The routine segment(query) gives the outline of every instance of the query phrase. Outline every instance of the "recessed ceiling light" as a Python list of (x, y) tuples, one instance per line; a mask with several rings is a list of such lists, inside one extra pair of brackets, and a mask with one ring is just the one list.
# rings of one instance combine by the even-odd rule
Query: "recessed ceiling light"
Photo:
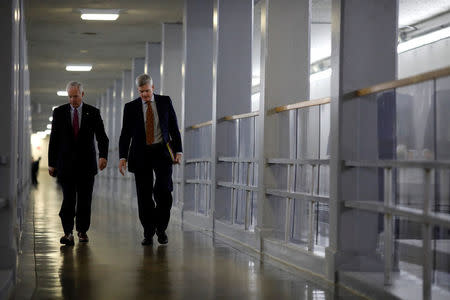
[(91, 71), (92, 67), (92, 65), (67, 65), (66, 68), (67, 71)]
[(60, 96), (68, 96), (68, 92), (66, 91), (57, 91), (57, 95)]
[(114, 21), (118, 19), (120, 10), (118, 9), (81, 9), (81, 19), (86, 20), (93, 20), (110, 21)]

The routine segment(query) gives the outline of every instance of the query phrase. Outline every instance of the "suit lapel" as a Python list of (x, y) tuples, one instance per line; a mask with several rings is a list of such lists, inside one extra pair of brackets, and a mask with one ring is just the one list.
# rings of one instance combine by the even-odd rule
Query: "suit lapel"
[(86, 104), (84, 103), (83, 102), (82, 113), (81, 119), (80, 134), (83, 130), (84, 132), (83, 128), (86, 128), (87, 124), (88, 117), (89, 113), (89, 110)]
[(139, 129), (140, 133), (141, 131), (141, 137), (142, 135), (145, 141), (145, 123), (143, 115), (144, 114), (142, 102), (142, 99), (139, 97), (136, 101), (135, 106), (136, 106), (135, 110), (136, 109), (137, 122)]

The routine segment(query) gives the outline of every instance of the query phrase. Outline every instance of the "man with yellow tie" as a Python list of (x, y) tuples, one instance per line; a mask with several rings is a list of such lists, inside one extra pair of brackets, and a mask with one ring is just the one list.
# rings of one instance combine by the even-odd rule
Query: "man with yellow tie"
[[(144, 230), (144, 238), (141, 245), (153, 245), (153, 236), (156, 232), (159, 244), (168, 244), (168, 238), (166, 232), (170, 217), (170, 211), (172, 204), (172, 197), (171, 193), (173, 189), (172, 176), (172, 163), (177, 164), (181, 162), (182, 152), (181, 136), (178, 128), (177, 119), (170, 97), (154, 94), (154, 88), (152, 78), (145, 73), (136, 77), (136, 84), (140, 97), (126, 104), (124, 108), (122, 129), (119, 144), (119, 171), (123, 176), (128, 164), (128, 170), (134, 173), (137, 193), (139, 218)], [(153, 171), (155, 175), (155, 183), (153, 186)]]

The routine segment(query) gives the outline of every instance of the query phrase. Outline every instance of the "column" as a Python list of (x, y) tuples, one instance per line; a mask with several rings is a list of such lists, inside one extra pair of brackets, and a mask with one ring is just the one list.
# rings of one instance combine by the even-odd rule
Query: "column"
[(378, 190), (380, 177), (376, 169), (342, 168), (342, 159), (378, 160), (377, 127), (377, 101), (362, 101), (358, 100), (344, 101), (344, 95), (357, 89), (396, 79), (398, 1), (385, 0), (377, 1), (364, 0), (360, 1), (340, 0), (332, 3), (332, 52), (331, 61), (332, 67), (331, 90), (332, 101), (331, 106), (331, 130), (330, 193), (330, 245), (326, 252), (329, 280), (335, 280), (336, 271), (352, 270), (357, 271), (383, 271), (382, 263), (375, 254), (379, 232), (379, 220), (377, 215), (358, 210), (344, 208), (343, 202), (347, 200), (368, 201), (377, 201), (384, 196)]
[[(213, 44), (213, 0), (202, 1), (194, 0), (186, 0), (184, 4), (183, 35), (182, 42), (183, 40), (182, 67), (184, 71), (182, 74), (182, 115), (179, 117), (180, 127), (184, 129), (195, 124), (201, 123), (212, 119), (212, 66)], [(184, 199), (188, 200), (187, 206), (194, 207), (195, 200), (193, 190), (185, 190), (184, 183), (185, 179), (184, 175), (185, 159), (211, 157), (211, 127), (204, 127), (198, 131), (201, 131), (206, 133), (200, 138), (197, 132), (191, 131), (186, 132), (182, 130), (182, 137), (184, 144), (184, 159), (180, 168), (178, 176), (181, 180), (180, 192), (176, 194), (179, 198), (179, 207), (183, 210), (184, 204)]]
[(3, 1), (0, 4), (0, 32), (3, 46), (0, 51), (0, 62), (2, 66), (0, 70), (0, 85), (3, 91), (2, 100), (2, 108), (0, 112), (0, 134), (1, 138), (0, 149), (0, 232), (2, 238), (0, 241), (0, 271), (6, 271), (0, 280), (0, 294), (6, 294), (12, 283), (15, 282), (15, 272), (18, 247), (17, 243), (20, 234), (18, 230), (17, 221), (17, 212), (18, 190), (17, 186), (18, 162), (18, 122), (19, 100), (20, 65), (20, 22), (23, 17), (20, 10), (20, 6), (21, 2), (17, 0)]
[(160, 90), (161, 72), (161, 43), (154, 43), (146, 42), (146, 52), (145, 61), (144, 72), (152, 77), (155, 89), (155, 93), (159, 94)]
[(129, 100), (133, 100), (139, 97), (139, 94), (135, 83), (136, 77), (144, 73), (145, 59), (146, 58), (132, 58), (131, 77), (132, 88), (131, 89), (131, 99)]
[(273, 229), (285, 230), (277, 227), (276, 218), (282, 216), (275, 216), (272, 209), (273, 201), (284, 201), (283, 199), (266, 197), (265, 188), (273, 188), (281, 184), (279, 177), (274, 169), (266, 165), (266, 158), (287, 157), (294, 156), (289, 146), (290, 141), (287, 126), (292, 126), (291, 121), (283, 119), (280, 115), (268, 113), (272, 108), (283, 105), (295, 103), (309, 98), (310, 11), (311, 7), (310, 1), (285, 0), (276, 1), (264, 0), (260, 2), (261, 8), (261, 52), (260, 75), (260, 101), (259, 108), (260, 116), (258, 122), (258, 162), (259, 166), (258, 175), (258, 223), (256, 231), (261, 237), (260, 243), (261, 251), (264, 252), (264, 238), (270, 236)]
[(162, 28), (162, 41), (161, 48), (162, 46), (161, 63), (161, 82), (160, 93), (171, 97), (176, 114), (179, 120), (182, 114), (181, 107), (182, 107), (181, 103), (182, 69), (181, 65), (182, 59), (182, 24), (174, 23), (163, 23)]
[[(253, 27), (253, 0), (237, 0), (223, 1), (215, 0), (213, 16), (213, 70), (212, 130), (211, 159), (212, 163), (211, 172), (211, 179), (213, 190), (211, 197), (211, 211), (215, 213), (217, 201), (233, 201), (229, 199), (219, 199), (220, 191), (215, 188), (217, 180), (224, 180), (227, 173), (232, 166), (228, 163), (228, 169), (221, 168), (219, 173), (216, 164), (218, 156), (238, 156), (236, 134), (232, 123), (226, 122), (218, 125), (217, 121), (225, 116), (251, 112), (252, 51)], [(211, 226), (215, 226), (215, 222), (213, 217)]]

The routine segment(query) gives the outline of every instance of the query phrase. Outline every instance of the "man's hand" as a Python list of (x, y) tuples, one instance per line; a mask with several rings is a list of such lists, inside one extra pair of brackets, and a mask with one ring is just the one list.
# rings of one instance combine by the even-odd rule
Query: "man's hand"
[(124, 177), (125, 173), (127, 166), (127, 161), (125, 159), (121, 159), (119, 162), (119, 170), (120, 172)]
[(182, 155), (181, 153), (177, 153), (174, 160), (174, 164), (180, 164), (182, 159)]
[(107, 160), (104, 158), (99, 158), (98, 165), (99, 165), (99, 169), (102, 170), (106, 168), (107, 164)]
[(50, 176), (55, 177), (56, 175), (56, 169), (54, 167), (50, 167), (49, 165), (48, 169), (49, 173)]

